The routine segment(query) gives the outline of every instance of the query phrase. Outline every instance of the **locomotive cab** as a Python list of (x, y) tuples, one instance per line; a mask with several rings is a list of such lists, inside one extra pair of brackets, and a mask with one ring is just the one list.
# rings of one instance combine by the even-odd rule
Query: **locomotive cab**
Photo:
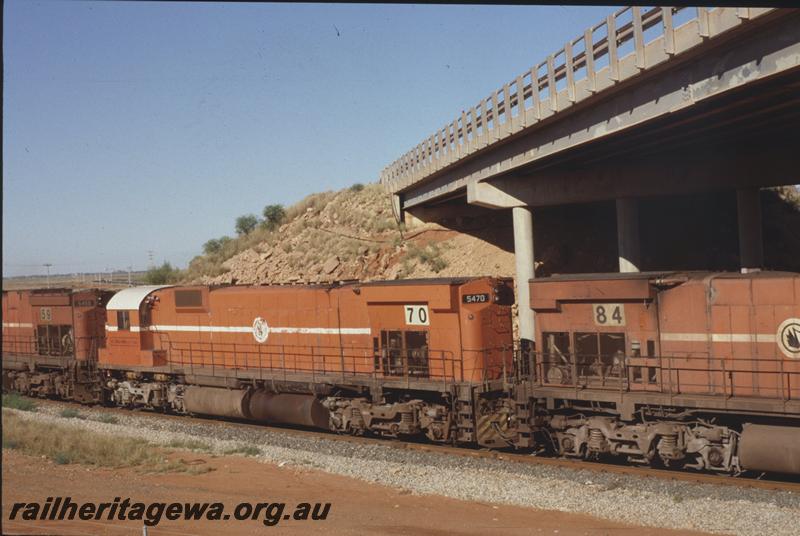
[(584, 387), (629, 387), (639, 390), (658, 390), (660, 381), (656, 368), (656, 357), (659, 353), (657, 330), (656, 291), (649, 283), (654, 274), (605, 274), (588, 276), (556, 277), (531, 281), (532, 307), (536, 313), (538, 338), (542, 345), (537, 372), (544, 383), (559, 385), (578, 385)]
[(594, 274), (550, 277), (531, 281), (532, 308), (536, 311), (538, 335), (541, 347), (537, 370), (540, 381), (547, 384), (643, 391), (789, 399), (794, 400), (800, 395), (794, 376), (800, 371), (797, 360), (782, 336), (781, 328), (800, 318), (797, 297), (800, 287), (800, 275), (775, 272), (749, 274), (671, 273), (658, 272), (631, 274)]
[[(431, 378), (455, 381), (485, 381), (501, 377), (503, 370), (510, 371), (512, 359), (511, 307), (514, 295), (507, 280), (481, 278), (470, 280), (413, 280), (367, 284), (361, 287), (360, 292), (366, 301), (371, 329), (375, 372), (390, 377)], [(402, 286), (402, 292), (398, 292), (397, 286)]]
[(154, 349), (153, 336), (150, 329), (151, 319), (151, 308), (153, 304), (151, 293), (166, 286), (143, 286), (125, 289), (118, 292), (109, 300), (106, 310), (106, 347), (100, 353), (100, 361), (111, 364), (122, 365), (147, 366), (160, 366), (166, 363), (164, 353)]

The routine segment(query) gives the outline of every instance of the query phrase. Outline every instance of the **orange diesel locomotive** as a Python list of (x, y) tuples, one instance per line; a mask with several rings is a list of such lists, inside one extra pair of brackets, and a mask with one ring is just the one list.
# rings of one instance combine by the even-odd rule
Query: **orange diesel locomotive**
[(529, 282), (541, 353), (526, 364), (525, 393), (532, 393), (534, 398), (521, 397), (520, 404), (530, 404), (534, 413), (546, 416), (539, 423), (558, 452), (567, 456), (622, 455), (634, 463), (690, 466), (715, 471), (733, 471), (744, 468), (800, 474), (800, 274), (778, 272), (744, 273), (658, 273), (557, 276)]
[(87, 376), (87, 369), (76, 365), (89, 362), (96, 366), (98, 350), (103, 346), (105, 335), (105, 304), (113, 292), (100, 290), (39, 289), (35, 290), (6, 291), (2, 292), (2, 339), (3, 369), (14, 374), (5, 373), (3, 377), (4, 388), (20, 388), (26, 392), (40, 396), (63, 396), (84, 401), (99, 400), (100, 393), (91, 377)]
[[(118, 403), (156, 407), (167, 403), (178, 411), (267, 421), (311, 425), (358, 433), (368, 429), (388, 435), (426, 433), (436, 441), (449, 441), (455, 432), (459, 441), (497, 442), (496, 433), (490, 429), (477, 438), (472, 421), (472, 391), (479, 386), (500, 382), (513, 368), (511, 309), (514, 294), (510, 281), (487, 278), (440, 279), (320, 286), (186, 287), (140, 287), (120, 291), (108, 302), (107, 346), (100, 352), (99, 365), (110, 374), (106, 385)], [(463, 401), (460, 423), (452, 424), (454, 404)]]

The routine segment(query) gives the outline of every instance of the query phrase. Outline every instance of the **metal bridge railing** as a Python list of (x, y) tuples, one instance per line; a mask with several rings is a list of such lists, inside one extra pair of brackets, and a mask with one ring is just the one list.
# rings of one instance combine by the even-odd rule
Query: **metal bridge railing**
[(381, 183), (391, 192), (400, 191), (449, 165), (559, 112), (571, 105), (609, 88), (626, 79), (676, 56), (748, 20), (775, 9), (769, 8), (716, 8), (656, 7), (646, 8), (624, 7), (589, 29), (541, 62), (503, 86), (426, 139), (384, 169), (380, 176)]

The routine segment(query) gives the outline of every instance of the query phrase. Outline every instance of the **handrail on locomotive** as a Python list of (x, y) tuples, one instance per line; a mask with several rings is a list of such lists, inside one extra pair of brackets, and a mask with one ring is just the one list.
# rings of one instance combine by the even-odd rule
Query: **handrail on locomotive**
[[(227, 376), (236, 371), (278, 371), (285, 375), (296, 372), (317, 376), (364, 377), (440, 382), (444, 392), (465, 377), (474, 377), (478, 371), (481, 384), (495, 378), (501, 378), (504, 384), (531, 382), (536, 385), (588, 389), (634, 391), (638, 385), (645, 390), (677, 395), (687, 392), (686, 388), (708, 388), (708, 394), (720, 394), (728, 398), (742, 396), (736, 392), (738, 386), (747, 387), (748, 383), (737, 384), (736, 378), (756, 372), (775, 378), (774, 386), (761, 386), (761, 390), (785, 401), (800, 399), (794, 392), (800, 391), (800, 372), (786, 370), (781, 359), (759, 360), (756, 368), (750, 358), (710, 357), (703, 355), (635, 357), (622, 355), (610, 356), (611, 364), (604, 364), (597, 356), (566, 353), (522, 352), (517, 345), (467, 350), (461, 353), (488, 355), (499, 352), (503, 357), (500, 364), (488, 365), (477, 371), (465, 369), (463, 356), (456, 356), (450, 351), (426, 349), (424, 357), (416, 350), (396, 349), (391, 357), (385, 352), (376, 355), (373, 348), (356, 348), (230, 343), (178, 342), (168, 341), (163, 349), (169, 356), (169, 369), (211, 369), (213, 375)], [(3, 354), (30, 357), (44, 356), (73, 357), (75, 350), (88, 349), (90, 355), (95, 355), (102, 339), (95, 337), (81, 337), (74, 339), (75, 348), (55, 348), (40, 344), (36, 337), (10, 337), (3, 337)], [(692, 383), (682, 379), (682, 373), (704, 372), (719, 382)], [(367, 374), (359, 365), (370, 364), (373, 370)], [(512, 357), (510, 367), (505, 366), (507, 354)]]

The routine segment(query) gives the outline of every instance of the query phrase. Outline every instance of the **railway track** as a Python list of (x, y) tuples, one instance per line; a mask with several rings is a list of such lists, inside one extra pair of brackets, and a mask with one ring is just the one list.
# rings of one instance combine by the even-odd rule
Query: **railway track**
[[(379, 445), (390, 448), (413, 450), (471, 458), (496, 459), (515, 463), (533, 465), (544, 465), (600, 473), (611, 473), (653, 479), (700, 484), (781, 491), (787, 491), (800, 494), (800, 481), (791, 477), (775, 477), (765, 478), (739, 477), (682, 471), (622, 465), (604, 462), (542, 457), (505, 451), (460, 447), (427, 443), (392, 440), (376, 437), (340, 435), (335, 433), (284, 426), (274, 426), (266, 427), (260, 424), (200, 417), (167, 414), (145, 411), (135, 411), (137, 416), (146, 418), (166, 420), (176, 420), (187, 423), (193, 422), (222, 427), (237, 427), (243, 429), (261, 429), (267, 428), (297, 437), (311, 437), (356, 444)], [(73, 402), (38, 399), (33, 399), (38, 404), (86, 409), (86, 406)], [(131, 410), (116, 407), (92, 406), (91, 408), (122, 415), (131, 415)]]

